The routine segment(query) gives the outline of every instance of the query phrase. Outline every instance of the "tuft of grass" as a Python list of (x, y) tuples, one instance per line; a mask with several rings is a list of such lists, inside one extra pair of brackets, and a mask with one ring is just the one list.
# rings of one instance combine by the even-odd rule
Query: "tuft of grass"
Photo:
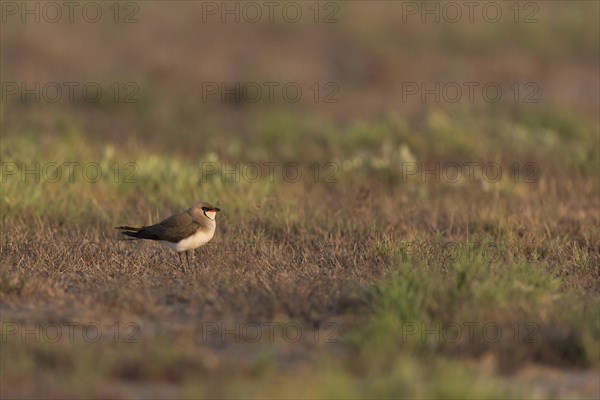
[(388, 281), (379, 285), (371, 319), (366, 329), (354, 336), (355, 345), (370, 356), (376, 354), (385, 360), (396, 352), (430, 355), (444, 353), (478, 357), (484, 354), (493, 354), (504, 369), (525, 362), (544, 362), (554, 365), (598, 367), (597, 351), (599, 343), (597, 313), (600, 303), (597, 298), (588, 305), (588, 299), (573, 291), (565, 291), (562, 281), (539, 265), (515, 262), (491, 264), (480, 252), (470, 259), (463, 259), (444, 265), (434, 264), (426, 269), (420, 264), (400, 261)]

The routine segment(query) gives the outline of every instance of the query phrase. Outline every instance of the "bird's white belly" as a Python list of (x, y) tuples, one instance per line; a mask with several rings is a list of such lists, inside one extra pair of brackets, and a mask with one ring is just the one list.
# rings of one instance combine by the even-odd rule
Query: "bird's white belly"
[(181, 252), (195, 249), (205, 244), (213, 238), (215, 230), (214, 226), (206, 232), (201, 230), (190, 236), (178, 242), (174, 243), (173, 242), (161, 241), (166, 245), (177, 252)]

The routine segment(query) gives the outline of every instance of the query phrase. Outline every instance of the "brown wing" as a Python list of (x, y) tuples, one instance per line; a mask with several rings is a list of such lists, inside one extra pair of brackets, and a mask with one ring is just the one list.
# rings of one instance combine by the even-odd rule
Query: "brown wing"
[(190, 236), (198, 231), (203, 225), (200, 221), (193, 217), (190, 210), (172, 216), (156, 224), (144, 228), (138, 232), (139, 236), (144, 236), (158, 240), (162, 240), (170, 242), (177, 242)]

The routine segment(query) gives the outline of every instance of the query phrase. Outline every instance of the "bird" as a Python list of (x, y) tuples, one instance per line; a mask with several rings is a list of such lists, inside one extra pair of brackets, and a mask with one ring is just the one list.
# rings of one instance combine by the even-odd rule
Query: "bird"
[(188, 268), (190, 266), (188, 251), (193, 250), (207, 243), (213, 238), (216, 228), (216, 213), (221, 211), (219, 208), (205, 202), (199, 202), (183, 212), (173, 215), (156, 224), (147, 226), (137, 227), (127, 226), (127, 225), (115, 227), (121, 231), (120, 233), (135, 239), (144, 239), (158, 241), (177, 252), (183, 272), (188, 273), (182, 261), (181, 253), (185, 251)]

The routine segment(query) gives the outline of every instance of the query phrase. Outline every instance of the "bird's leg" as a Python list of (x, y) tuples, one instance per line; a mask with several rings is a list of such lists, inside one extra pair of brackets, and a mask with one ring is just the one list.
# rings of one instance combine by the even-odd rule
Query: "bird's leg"
[(187, 260), (188, 267), (190, 267), (189, 256), (189, 252), (187, 251), (185, 252), (186, 256), (186, 260)]
[(184, 273), (187, 273), (187, 270), (184, 263), (183, 263), (181, 255), (181, 252), (179, 252), (177, 253), (179, 257), (180, 263), (181, 268)]

